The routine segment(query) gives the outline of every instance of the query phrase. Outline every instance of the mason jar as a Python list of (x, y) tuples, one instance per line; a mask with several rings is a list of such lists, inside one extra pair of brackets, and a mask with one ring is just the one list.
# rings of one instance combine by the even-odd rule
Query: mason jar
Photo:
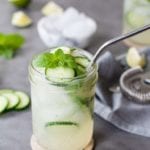
[[(95, 64), (92, 66), (91, 71), (82, 76), (82, 75), (78, 77), (74, 77), (70, 82), (64, 83), (54, 83), (47, 79), (45, 75), (35, 68), (34, 67), (31, 62), (29, 69), (29, 75), (31, 86), (32, 111), (33, 129), (33, 134), (35, 137), (38, 144), (45, 149), (54, 150), (83, 150), (88, 144), (92, 140), (93, 134), (93, 112), (95, 91), (95, 87), (97, 80), (97, 65)], [(91, 54), (83, 50), (79, 50), (81, 54), (91, 59)]]

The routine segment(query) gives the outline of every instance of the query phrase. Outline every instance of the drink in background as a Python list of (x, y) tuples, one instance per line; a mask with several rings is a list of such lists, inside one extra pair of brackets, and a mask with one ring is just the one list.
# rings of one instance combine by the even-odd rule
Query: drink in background
[[(95, 64), (91, 69), (92, 70), (85, 75), (87, 76), (79, 76), (74, 78), (68, 82), (62, 83), (57, 83), (57, 78), (52, 81), (56, 82), (52, 82), (46, 78), (42, 69), (38, 70), (31, 64), (29, 68), (29, 73), (31, 85), (32, 110), (33, 122), (33, 133), (36, 138), (38, 143), (43, 147), (47, 149), (58, 150), (83, 150), (86, 146), (91, 141), (93, 134), (93, 111), (95, 90), (95, 86), (97, 79), (97, 68)], [(79, 54), (78, 58), (83, 57), (89, 59), (92, 57), (88, 52), (81, 50), (75, 50), (75, 56)]]
[[(124, 27), (123, 32), (126, 33), (135, 29), (139, 27), (141, 27), (145, 25), (150, 24), (150, 0), (124, 0)], [(132, 45), (143, 46), (150, 46), (150, 31), (146, 31), (142, 33), (141, 34), (129, 39), (128, 42), (134, 44)]]

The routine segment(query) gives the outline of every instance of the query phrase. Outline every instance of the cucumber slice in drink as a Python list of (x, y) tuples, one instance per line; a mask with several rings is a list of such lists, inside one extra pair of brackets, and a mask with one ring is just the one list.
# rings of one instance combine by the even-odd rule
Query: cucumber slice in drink
[(56, 67), (58, 68), (50, 68), (46, 70), (46, 75), (48, 79), (54, 82), (59, 83), (65, 82), (69, 81), (74, 78), (75, 74), (74, 70), (70, 68), (60, 67)]
[(9, 103), (8, 99), (6, 97), (2, 96), (0, 96), (0, 114), (5, 111)]
[(77, 63), (83, 66), (83, 67), (87, 67), (89, 63), (89, 60), (87, 58), (83, 57), (76, 57), (75, 59), (76, 63)]
[(5, 92), (0, 94), (5, 97), (9, 100), (9, 103), (6, 109), (9, 110), (14, 108), (18, 105), (20, 101), (18, 96), (13, 92)]
[(146, 22), (149, 18), (148, 19), (149, 16), (144, 15), (146, 14), (139, 13), (136, 11), (132, 11), (128, 13), (127, 16), (127, 20), (129, 24), (133, 27), (137, 27), (135, 28), (143, 26), (147, 23)]
[(85, 74), (86, 70), (86, 68), (82, 67), (84, 66), (78, 65), (76, 70), (77, 76)]
[(15, 92), (15, 94), (19, 97), (20, 101), (19, 103), (15, 108), (16, 110), (20, 110), (25, 108), (29, 105), (30, 101), (29, 97), (28, 96), (28, 95), (23, 92), (19, 91)]
[(73, 122), (69, 121), (56, 121), (54, 122), (50, 122), (46, 123), (45, 127), (46, 125), (46, 127), (55, 126), (78, 126), (78, 123)]

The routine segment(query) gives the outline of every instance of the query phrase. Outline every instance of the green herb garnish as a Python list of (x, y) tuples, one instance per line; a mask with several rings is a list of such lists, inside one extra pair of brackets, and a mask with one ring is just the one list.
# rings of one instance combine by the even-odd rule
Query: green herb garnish
[(34, 65), (38, 67), (50, 68), (63, 67), (70, 67), (68, 68), (76, 69), (77, 65), (73, 56), (69, 54), (65, 54), (61, 49), (59, 49), (54, 53), (49, 53), (47, 52), (40, 55), (36, 57), (36, 58), (33, 62)]
[(3, 57), (8, 59), (12, 58), (15, 52), (21, 47), (24, 42), (24, 38), (19, 34), (6, 34), (8, 35), (1, 33), (0, 34), (0, 56), (4, 56)]
[(53, 68), (62, 67), (66, 68), (70, 68), (74, 70), (77, 77), (78, 76), (84, 74), (86, 71), (86, 69), (82, 67), (76, 62), (75, 57), (70, 54), (65, 54), (62, 49), (58, 48), (55, 52), (56, 53), (51, 53), (47, 52), (39, 55), (33, 60), (33, 64), (35, 67), (46, 68), (44, 69)]

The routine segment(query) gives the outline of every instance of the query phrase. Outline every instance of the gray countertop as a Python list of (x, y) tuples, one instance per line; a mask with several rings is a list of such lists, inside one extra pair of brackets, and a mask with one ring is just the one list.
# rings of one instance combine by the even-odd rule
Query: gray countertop
[[(12, 13), (16, 10), (5, 0), (0, 0), (0, 32), (18, 32), (22, 34), (26, 37), (26, 43), (23, 47), (18, 53), (14, 59), (7, 61), (0, 58), (0, 88), (11, 88), (26, 91), (24, 92), (30, 93), (30, 86), (28, 80), (28, 65), (33, 55), (41, 51), (46, 48), (40, 39), (37, 32), (36, 28), (36, 24), (38, 20), (42, 17), (40, 10), (47, 0), (34, 0), (32, 4), (28, 10), (26, 10), (32, 18), (34, 22), (33, 26), (25, 29), (19, 29), (12, 27), (10, 22)], [(92, 44), (86, 49), (94, 53), (96, 48), (100, 45), (105, 41), (121, 33), (122, 23), (122, 10), (123, 0), (60, 0), (56, 0), (56, 2), (60, 4), (64, 7), (73, 6), (82, 11), (86, 12), (90, 16), (96, 19), (98, 26), (98, 30), (96, 36), (93, 40)], [(0, 150), (31, 150), (30, 145), (30, 139), (32, 132), (31, 112), (30, 108), (24, 111), (16, 112), (10, 112), (0, 116)], [(150, 145), (149, 138), (145, 138), (140, 136), (130, 134), (120, 130), (95, 115), (95, 127), (94, 134), (96, 141), (95, 150), (142, 150), (149, 150)], [(123, 44), (118, 44), (110, 49), (115, 51), (114, 52), (126, 50)]]

